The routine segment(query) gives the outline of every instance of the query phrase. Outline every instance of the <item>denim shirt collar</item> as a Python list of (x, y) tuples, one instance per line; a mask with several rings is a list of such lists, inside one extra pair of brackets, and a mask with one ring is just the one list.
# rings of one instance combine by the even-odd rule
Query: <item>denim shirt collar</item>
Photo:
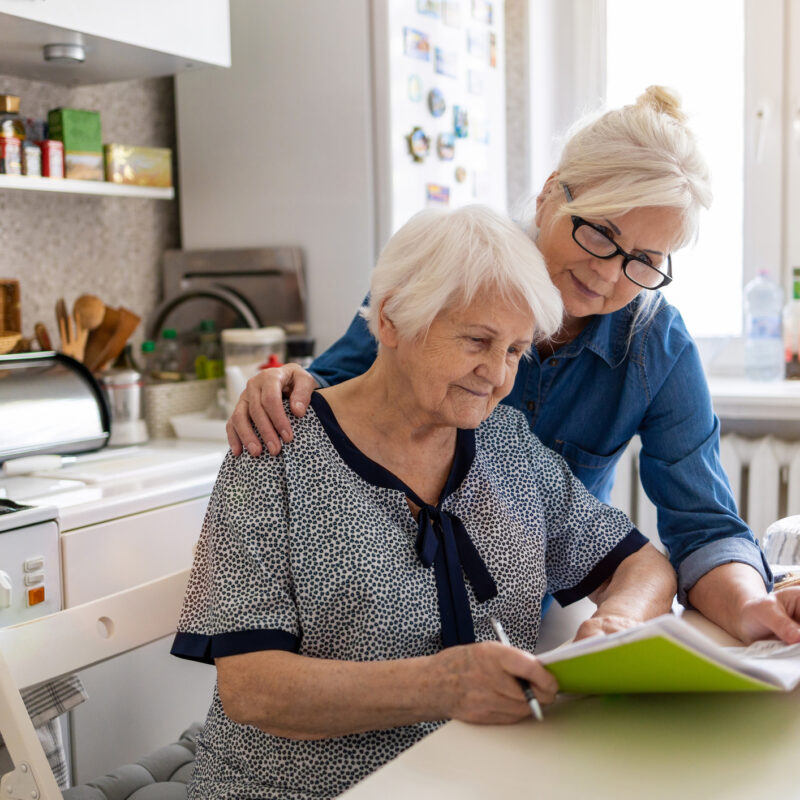
[(628, 334), (632, 319), (632, 309), (630, 305), (613, 313), (595, 316), (576, 338), (559, 349), (556, 355), (568, 358), (578, 356), (585, 348), (593, 352), (601, 358), (612, 368), (619, 366), (625, 358), (628, 348)]
[[(585, 348), (599, 356), (612, 368), (620, 366), (627, 356), (631, 348), (630, 331), (636, 312), (642, 301), (641, 294), (623, 308), (613, 313), (595, 316), (573, 341), (560, 348), (556, 355), (568, 358), (577, 356)], [(660, 307), (663, 299), (659, 296), (655, 307)]]

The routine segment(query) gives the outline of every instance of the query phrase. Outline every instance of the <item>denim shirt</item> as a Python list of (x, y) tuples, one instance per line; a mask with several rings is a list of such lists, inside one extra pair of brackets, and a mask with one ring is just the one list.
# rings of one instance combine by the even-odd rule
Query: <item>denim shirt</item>
[[(618, 312), (594, 317), (577, 338), (543, 359), (534, 348), (530, 358), (521, 361), (513, 390), (503, 402), (522, 410), (535, 433), (544, 444), (561, 454), (590, 492), (608, 504), (618, 461), (631, 438), (638, 433), (641, 439), (640, 476), (643, 488), (658, 510), (658, 533), (678, 574), (679, 600), (688, 605), (687, 594), (699, 578), (721, 563), (742, 562), (756, 568), (770, 589), (773, 577), (750, 529), (738, 515), (732, 491), (719, 459), (719, 421), (713, 411), (710, 394), (696, 346), (679, 313), (659, 293), (656, 313), (630, 335), (634, 313), (642, 296)], [(377, 346), (362, 317), (356, 315), (344, 336), (312, 363), (310, 370), (322, 386), (335, 384), (365, 372), (376, 358)]]

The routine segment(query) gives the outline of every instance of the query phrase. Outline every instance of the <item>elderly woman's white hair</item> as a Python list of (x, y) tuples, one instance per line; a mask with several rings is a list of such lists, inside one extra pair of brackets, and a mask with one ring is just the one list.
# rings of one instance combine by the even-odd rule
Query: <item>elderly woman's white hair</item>
[(382, 307), (401, 337), (411, 339), (425, 335), (435, 318), (445, 310), (469, 305), (479, 295), (496, 292), (511, 306), (530, 309), (535, 322), (535, 341), (551, 338), (560, 327), (563, 311), (560, 294), (551, 281), (540, 252), (526, 234), (514, 223), (484, 206), (472, 205), (453, 210), (426, 210), (415, 215), (393, 235), (382, 251), (372, 275), (369, 304), (360, 310), (373, 336), (378, 339), (378, 310)]

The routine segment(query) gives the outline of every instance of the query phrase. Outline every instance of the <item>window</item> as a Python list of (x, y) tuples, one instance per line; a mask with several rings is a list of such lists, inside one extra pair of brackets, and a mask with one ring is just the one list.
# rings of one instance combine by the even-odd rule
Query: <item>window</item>
[(674, 280), (664, 293), (680, 310), (695, 337), (742, 336), (742, 286), (761, 269), (768, 269), (788, 294), (792, 266), (800, 265), (800, 140), (800, 3), (795, 0), (672, 0), (667, 4), (635, 0), (530, 0), (532, 185), (536, 192), (558, 160), (557, 138), (573, 120), (607, 100), (610, 107), (633, 102), (646, 86), (656, 83), (676, 88), (711, 169), (714, 204), (702, 217), (699, 242), (674, 255)]
[(714, 199), (711, 210), (702, 214), (698, 243), (684, 249), (673, 256), (673, 283), (664, 289), (664, 295), (680, 309), (689, 329), (696, 337), (741, 333), (743, 240), (742, 233), (744, 179), (743, 165), (744, 147), (744, 2), (727, 1), (725, 13), (720, 13), (719, 3), (700, 0), (672, 0), (668, 3), (642, 2), (638, 0), (606, 0), (606, 100), (611, 108), (632, 102), (647, 85), (658, 84), (676, 88), (711, 170)]

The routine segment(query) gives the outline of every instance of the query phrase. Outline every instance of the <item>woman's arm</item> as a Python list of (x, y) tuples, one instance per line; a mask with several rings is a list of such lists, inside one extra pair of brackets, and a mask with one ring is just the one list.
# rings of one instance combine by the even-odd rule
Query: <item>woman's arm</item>
[(357, 313), (344, 336), (314, 360), (308, 372), (295, 364), (264, 370), (249, 379), (226, 426), (229, 446), (235, 456), (239, 456), (244, 448), (253, 456), (260, 456), (263, 449), (253, 427), (258, 430), (270, 454), (276, 456), (284, 443), (292, 441), (292, 429), (283, 407), (283, 395), (289, 394), (291, 412), (300, 418), (304, 415), (310, 402), (310, 396), (316, 387), (334, 385), (366, 372), (376, 357), (377, 345), (361, 316)]
[(668, 560), (651, 545), (647, 544), (621, 562), (610, 579), (588, 596), (598, 605), (594, 615), (579, 627), (576, 638), (579, 639), (601, 633), (605, 634), (626, 628), (670, 611), (677, 586), (676, 575)]
[(703, 576), (723, 565), (734, 562), (749, 566), (751, 572), (761, 575), (761, 595), (770, 587), (771, 576), (753, 534), (737, 512), (735, 500), (720, 460), (719, 447), (719, 423), (713, 411), (710, 394), (697, 349), (673, 308), (668, 330), (651, 332), (646, 340), (650, 343), (642, 361), (646, 364), (647, 388), (653, 397), (639, 428), (642, 444), (640, 460), (642, 484), (651, 500), (658, 508), (659, 535), (679, 576), (678, 598), (684, 604), (688, 603), (687, 594)]
[(800, 639), (800, 590), (788, 589), (768, 594), (760, 574), (746, 564), (734, 562), (719, 566), (702, 576), (689, 592), (689, 600), (694, 607), (718, 625), (745, 643), (776, 635), (786, 643), (798, 643)]
[(496, 724), (513, 723), (530, 716), (530, 710), (514, 675), (528, 680), (541, 703), (551, 703), (557, 691), (556, 679), (530, 654), (492, 641), (449, 648), (433, 656), (378, 662), (354, 662), (317, 659), (279, 650), (268, 650), (216, 659), (218, 688), (225, 713), (237, 723), (254, 726), (276, 736), (297, 739), (327, 738), (421, 722), (453, 718), (475, 723)]

